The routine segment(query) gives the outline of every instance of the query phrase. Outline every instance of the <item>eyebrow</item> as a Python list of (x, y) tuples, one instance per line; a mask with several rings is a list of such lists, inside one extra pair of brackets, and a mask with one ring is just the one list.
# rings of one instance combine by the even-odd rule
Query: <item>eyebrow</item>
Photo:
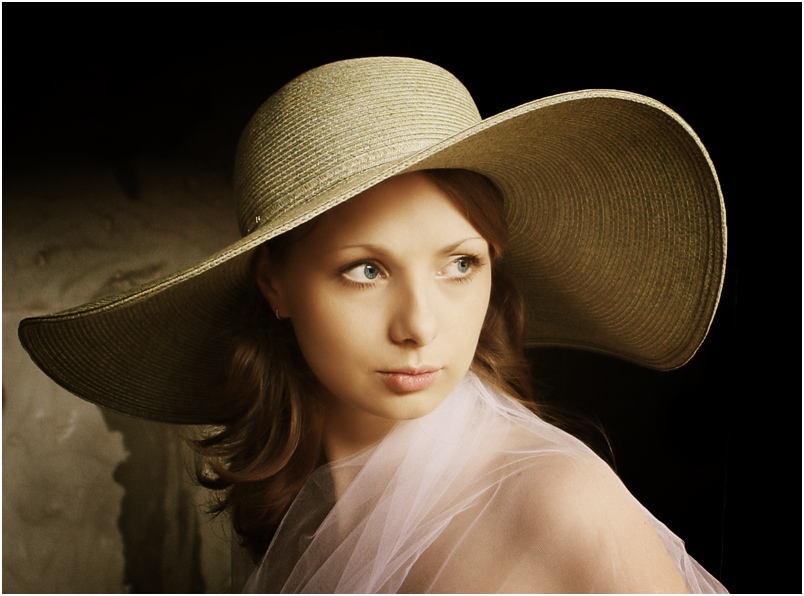
[[(335, 248), (334, 251), (339, 251), (351, 249), (363, 249), (386, 255), (390, 254), (390, 251), (380, 245), (369, 243), (347, 245)], [(486, 242), (484, 238), (477, 236), (463, 239), (440, 249), (439, 254), (446, 254), (454, 252), (458, 248), (465, 243), (477, 240)]]

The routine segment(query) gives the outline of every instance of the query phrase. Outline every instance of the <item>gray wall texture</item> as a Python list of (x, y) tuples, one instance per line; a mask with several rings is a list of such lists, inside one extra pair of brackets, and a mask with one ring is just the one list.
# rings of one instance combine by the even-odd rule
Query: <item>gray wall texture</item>
[(49, 167), (4, 179), (3, 260), (3, 591), (10, 592), (229, 592), (232, 554), (227, 519), (210, 520), (203, 510), (208, 495), (191, 481), (192, 460), (179, 428), (135, 419), (96, 407), (61, 389), (32, 363), (16, 338), (20, 319), (60, 310), (124, 289), (188, 266), (237, 238), (229, 185), (223, 176), (175, 163), (143, 161), (113, 168), (87, 163)]

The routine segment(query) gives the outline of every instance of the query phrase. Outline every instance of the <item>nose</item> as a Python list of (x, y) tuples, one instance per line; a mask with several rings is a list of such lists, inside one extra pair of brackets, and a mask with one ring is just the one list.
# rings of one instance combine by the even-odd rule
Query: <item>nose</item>
[(389, 327), (389, 335), (392, 342), (399, 345), (408, 345), (412, 347), (425, 346), (434, 340), (438, 333), (438, 323), (434, 300), (427, 283), (408, 281), (401, 286), (398, 290)]

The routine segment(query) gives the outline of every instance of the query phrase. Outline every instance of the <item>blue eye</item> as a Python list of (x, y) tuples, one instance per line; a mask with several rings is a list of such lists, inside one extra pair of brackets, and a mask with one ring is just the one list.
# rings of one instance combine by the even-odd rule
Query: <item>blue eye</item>
[(345, 279), (354, 284), (370, 287), (376, 281), (385, 276), (384, 275), (380, 266), (374, 263), (366, 262), (361, 262), (347, 267), (342, 273)]
[(363, 272), (366, 278), (373, 280), (379, 275), (380, 271), (378, 267), (372, 264), (366, 264), (363, 269)]
[(464, 255), (452, 259), (438, 274), (440, 277), (456, 281), (468, 281), (473, 278), (475, 272), (484, 265), (484, 261), (480, 256), (472, 255)]

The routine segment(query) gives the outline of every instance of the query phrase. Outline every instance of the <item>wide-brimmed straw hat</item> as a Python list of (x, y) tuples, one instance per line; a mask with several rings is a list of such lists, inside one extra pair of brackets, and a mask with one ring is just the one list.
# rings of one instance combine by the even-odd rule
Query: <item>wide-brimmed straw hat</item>
[(541, 98), (482, 121), (469, 93), (456, 78), (438, 66), (414, 59), (384, 57), (349, 60), (323, 66), (295, 78), (265, 102), (248, 124), (240, 140), (235, 169), (235, 191), (241, 239), (190, 268), (126, 292), (56, 314), (23, 320), (18, 328), (21, 341), (38, 366), (64, 388), (91, 402), (139, 417), (177, 423), (215, 423), (227, 420), (227, 407), (219, 388), (227, 347), (225, 337), (250, 285), (250, 259), (254, 248), (395, 175), (422, 169), (461, 168), (484, 174), (502, 191), (511, 239), (502, 263), (523, 292), (527, 308), (526, 346), (562, 346), (597, 351), (657, 369), (679, 368), (693, 356), (708, 332), (722, 289), (726, 251), (725, 213), (717, 176), (706, 150), (694, 132), (677, 114), (653, 99), (623, 91), (588, 90)]

